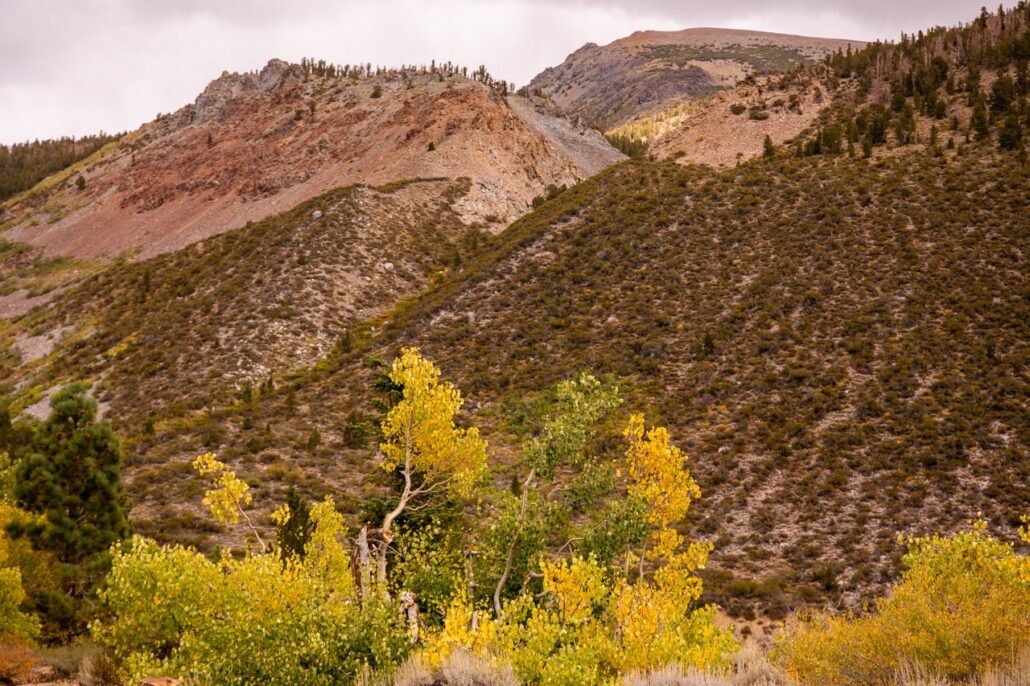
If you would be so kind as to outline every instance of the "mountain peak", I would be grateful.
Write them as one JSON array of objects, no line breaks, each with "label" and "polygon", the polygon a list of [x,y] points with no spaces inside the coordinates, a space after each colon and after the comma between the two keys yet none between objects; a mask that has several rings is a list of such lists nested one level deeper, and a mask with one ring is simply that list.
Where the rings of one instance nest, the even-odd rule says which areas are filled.
[{"label": "mountain peak", "polygon": [[[460,209],[465,222],[486,224],[494,231],[523,213],[548,186],[569,185],[623,158],[596,132],[572,125],[556,108],[537,107],[531,98],[507,94],[507,86],[491,79],[485,70],[470,73],[449,65],[391,70],[292,63],[273,58],[258,72],[224,73],[210,83],[192,104],[143,126],[86,169],[83,189],[56,184],[30,201],[11,208],[12,237],[58,254],[83,258],[110,257],[132,250],[140,258],[181,248],[192,242],[257,221],[332,189],[356,183],[383,184],[417,178],[471,178],[472,186]],[[76,208],[74,212],[41,214],[40,202]]]},{"label": "mountain peak", "polygon": [[638,31],[600,47],[588,43],[572,54],[561,65],[547,69],[532,80],[531,85],[542,90],[568,113],[601,128],[612,129],[635,118],[664,108],[686,96],[703,96],[734,85],[747,76],[789,71],[801,64],[816,61],[837,50],[864,47],[864,42],[735,29],[695,27],[674,31]]}]

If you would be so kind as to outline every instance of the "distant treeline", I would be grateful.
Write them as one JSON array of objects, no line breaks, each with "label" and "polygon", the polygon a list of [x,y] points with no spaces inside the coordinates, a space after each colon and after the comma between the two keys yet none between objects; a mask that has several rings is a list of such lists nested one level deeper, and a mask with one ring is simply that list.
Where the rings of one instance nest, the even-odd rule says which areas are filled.
[{"label": "distant treeline", "polygon": [[10,145],[0,145],[0,200],[4,200],[32,187],[46,177],[69,166],[93,153],[107,143],[120,137],[121,133],[112,135],[103,133],[79,138],[65,137],[58,139],[27,142]]},{"label": "distant treeline", "polygon": [[[341,65],[311,58],[303,58],[300,64],[306,76],[316,76],[322,78],[337,78],[362,79],[385,75],[409,73],[438,75],[441,79],[448,76],[461,76],[484,84],[503,95],[508,95],[516,92],[514,83],[494,78],[483,64],[471,71],[468,67],[457,65],[449,61],[437,63],[434,59],[428,64],[414,64],[391,68],[374,66],[370,63],[351,65]],[[528,89],[519,89],[519,95],[528,96]]]},{"label": "distant treeline", "polygon": [[1030,58],[1030,3],[1024,0],[1008,10],[1001,7],[993,14],[983,8],[979,16],[971,22],[952,27],[939,27],[902,36],[899,42],[874,42],[855,52],[848,47],[847,52],[838,51],[826,57],[825,62],[841,78],[856,77],[868,85],[876,78],[888,81],[910,81],[924,78],[933,71],[935,57],[956,65],[998,69],[1005,68],[1012,64],[1025,64]]}]

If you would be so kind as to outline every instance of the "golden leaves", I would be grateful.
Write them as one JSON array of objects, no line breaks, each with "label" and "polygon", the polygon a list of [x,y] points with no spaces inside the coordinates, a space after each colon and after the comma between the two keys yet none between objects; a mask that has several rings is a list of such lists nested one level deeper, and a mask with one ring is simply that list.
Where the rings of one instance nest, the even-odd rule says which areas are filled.
[{"label": "golden leaves", "polygon": [[206,453],[197,457],[192,464],[195,470],[203,476],[208,476],[212,488],[206,491],[203,502],[217,520],[226,524],[237,524],[240,520],[242,506],[250,504],[252,497],[249,491],[250,486],[238,478],[227,465],[219,461],[213,453]]},{"label": "golden leaves", "polygon": [[467,494],[486,467],[487,445],[476,428],[461,429],[456,426],[454,420],[463,402],[459,391],[451,383],[440,381],[440,372],[433,363],[422,356],[417,348],[408,347],[393,363],[389,379],[403,388],[403,399],[393,407],[382,422],[382,431],[386,441],[379,446],[385,455],[383,468],[389,471],[407,468],[421,473],[425,478],[447,483],[448,487],[461,494]]}]

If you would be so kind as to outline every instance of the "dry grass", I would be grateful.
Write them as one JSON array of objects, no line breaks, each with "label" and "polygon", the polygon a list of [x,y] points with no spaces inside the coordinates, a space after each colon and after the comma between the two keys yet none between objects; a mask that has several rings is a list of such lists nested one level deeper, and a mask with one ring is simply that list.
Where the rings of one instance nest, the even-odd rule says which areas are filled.
[{"label": "dry grass", "polygon": [[[1030,646],[1026,646],[1019,653],[1011,665],[989,670],[979,676],[968,681],[964,686],[1030,686]],[[953,682],[937,675],[917,665],[913,665],[902,669],[891,686],[952,686]]]},{"label": "dry grass", "polygon": [[474,655],[465,651],[459,650],[452,653],[444,664],[435,672],[419,657],[411,658],[399,667],[393,677],[393,686],[518,686],[519,682],[507,665],[496,665],[491,661]]},{"label": "dry grass", "polygon": [[78,675],[78,680],[81,686],[118,686],[123,683],[119,674],[118,668],[109,652],[99,650],[85,655],[79,666]]},{"label": "dry grass", "polygon": [[779,686],[786,683],[784,677],[777,668],[770,663],[766,655],[759,645],[753,641],[748,641],[734,657],[731,670],[725,674],[702,671],[695,668],[675,664],[644,673],[636,672],[626,675],[621,682],[621,686]]},{"label": "dry grass", "polygon": [[[734,658],[732,670],[726,675],[673,665],[645,673],[632,673],[623,678],[620,686],[796,686],[796,682],[787,678],[776,667],[771,664],[762,649],[754,642],[748,642]],[[1030,646],[1026,646],[1016,657],[1012,665],[999,667],[988,671],[976,678],[960,683],[938,676],[915,663],[906,667],[893,677],[887,686],[1030,686]]]}]

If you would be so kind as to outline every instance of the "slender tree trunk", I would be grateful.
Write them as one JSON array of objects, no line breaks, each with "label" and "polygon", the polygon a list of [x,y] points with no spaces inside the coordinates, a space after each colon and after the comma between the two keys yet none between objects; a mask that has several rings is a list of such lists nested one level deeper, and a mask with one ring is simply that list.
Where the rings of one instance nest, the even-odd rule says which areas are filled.
[{"label": "slender tree trunk", "polygon": [[409,639],[412,644],[418,643],[420,630],[419,621],[419,607],[414,593],[407,591],[400,593],[400,599],[402,611],[406,617],[409,628]]},{"label": "slender tree trunk", "polygon": [[382,541],[377,552],[377,579],[384,599],[389,600],[389,593],[387,589],[387,556],[389,543],[392,538],[391,527],[396,519],[403,513],[412,495],[412,421],[409,417],[405,430],[405,462],[402,473],[404,480],[404,489],[396,507],[384,516],[382,527]]},{"label": "slender tree trunk", "polygon": [[242,515],[246,522],[246,523],[251,530],[261,548],[262,553],[267,552],[267,548],[265,543],[256,528],[253,524],[251,519],[243,509],[238,499],[235,502],[238,512]]},{"label": "slender tree trunk", "polygon": [[357,541],[359,561],[359,581],[361,596],[363,601],[368,598],[372,590],[372,563],[367,534],[367,527],[362,527],[359,533]]},{"label": "slender tree trunk", "polygon": [[[391,526],[407,506],[409,498],[409,490],[406,484],[405,490],[395,508],[384,517],[381,530],[382,539],[377,550],[377,581],[384,598],[389,600],[389,593],[387,589],[387,575],[388,569],[387,560],[389,543],[392,539]],[[406,473],[406,483],[408,480],[408,474]]]},{"label": "slender tree trunk", "polygon": [[509,545],[503,570],[494,591],[493,598],[495,614],[498,618],[501,614],[501,595],[510,575],[513,563],[513,558],[515,549],[524,527],[528,504],[528,494],[535,472],[535,466],[530,471],[522,487],[520,514],[516,530]]}]

